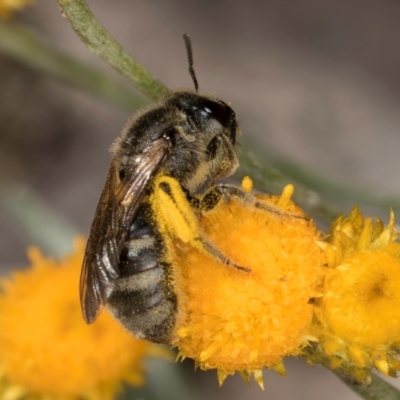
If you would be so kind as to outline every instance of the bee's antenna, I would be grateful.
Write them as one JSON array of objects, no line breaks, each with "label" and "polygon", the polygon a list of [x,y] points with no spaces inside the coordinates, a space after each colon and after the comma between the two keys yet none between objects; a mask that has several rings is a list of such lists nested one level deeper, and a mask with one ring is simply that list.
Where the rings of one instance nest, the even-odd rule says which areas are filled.
[{"label": "bee's antenna", "polygon": [[193,60],[192,47],[190,37],[186,32],[183,36],[185,43],[188,57],[189,65],[189,72],[191,76],[194,83],[196,93],[198,93],[198,89],[199,89],[197,80],[194,69]]}]

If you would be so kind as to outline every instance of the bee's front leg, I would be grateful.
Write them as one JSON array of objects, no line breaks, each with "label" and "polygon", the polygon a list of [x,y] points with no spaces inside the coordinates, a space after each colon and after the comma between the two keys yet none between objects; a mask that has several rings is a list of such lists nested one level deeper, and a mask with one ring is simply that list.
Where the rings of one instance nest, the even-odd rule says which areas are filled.
[{"label": "bee's front leg", "polygon": [[311,217],[295,214],[284,210],[272,203],[261,202],[253,195],[247,192],[241,188],[233,185],[221,184],[211,188],[202,196],[196,199],[198,209],[202,212],[208,212],[217,206],[222,200],[227,201],[233,199],[235,200],[244,206],[249,207],[254,207],[269,212],[278,216],[282,216],[307,220]]}]

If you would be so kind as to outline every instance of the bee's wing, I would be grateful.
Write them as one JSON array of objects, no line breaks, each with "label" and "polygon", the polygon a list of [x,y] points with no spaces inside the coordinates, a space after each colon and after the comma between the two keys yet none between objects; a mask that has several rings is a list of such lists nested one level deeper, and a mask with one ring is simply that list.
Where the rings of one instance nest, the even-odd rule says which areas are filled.
[{"label": "bee's wing", "polygon": [[96,319],[102,308],[107,291],[110,287],[114,279],[118,277],[119,273],[118,268],[118,258],[116,240],[110,237],[110,233],[118,230],[117,224],[116,213],[117,206],[115,198],[116,189],[118,182],[115,168],[112,164],[108,173],[105,185],[98,204],[92,224],[86,247],[82,268],[80,280],[80,296],[83,316],[87,323],[91,323]]},{"label": "bee's wing", "polygon": [[103,191],[97,207],[87,243],[80,279],[80,297],[83,316],[87,323],[92,323],[100,313],[113,287],[115,279],[119,277],[119,255],[136,212],[141,203],[147,183],[167,157],[169,153],[169,143],[166,139],[162,138],[155,141],[141,154],[133,159],[133,164],[126,170],[126,178],[123,183],[119,183],[118,172],[114,164],[111,165]]}]

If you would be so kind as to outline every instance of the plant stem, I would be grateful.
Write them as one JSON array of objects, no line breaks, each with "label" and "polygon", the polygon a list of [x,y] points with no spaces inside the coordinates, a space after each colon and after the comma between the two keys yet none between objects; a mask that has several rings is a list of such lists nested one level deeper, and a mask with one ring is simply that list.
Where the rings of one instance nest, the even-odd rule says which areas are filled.
[{"label": "plant stem", "polygon": [[367,386],[363,384],[336,371],[333,371],[338,377],[341,381],[345,383],[348,387],[361,396],[364,400],[400,400],[400,391],[396,388],[376,375],[372,375],[372,383]]},{"label": "plant stem", "polygon": [[63,15],[68,21],[72,27],[89,49],[127,78],[144,94],[153,101],[158,100],[170,92],[168,88],[161,82],[153,76],[126,51],[109,33],[99,22],[94,16],[83,0],[57,0],[59,6]]}]

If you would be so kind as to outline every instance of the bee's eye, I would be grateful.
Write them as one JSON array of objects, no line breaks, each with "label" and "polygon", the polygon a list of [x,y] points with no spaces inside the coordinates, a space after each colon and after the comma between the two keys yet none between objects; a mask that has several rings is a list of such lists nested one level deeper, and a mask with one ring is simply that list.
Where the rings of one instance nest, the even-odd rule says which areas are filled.
[{"label": "bee's eye", "polygon": [[201,114],[209,117],[214,118],[219,122],[220,122],[222,126],[227,128],[231,125],[233,116],[234,118],[233,112],[229,107],[221,103],[214,101],[209,100],[205,100],[198,108]]}]

